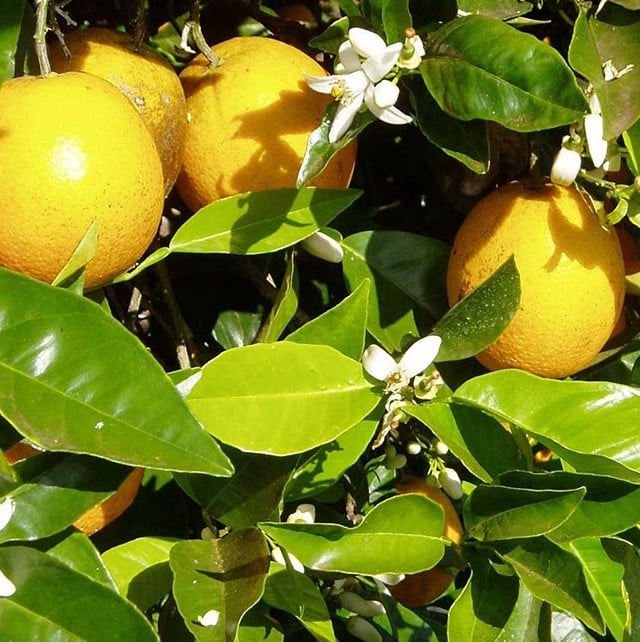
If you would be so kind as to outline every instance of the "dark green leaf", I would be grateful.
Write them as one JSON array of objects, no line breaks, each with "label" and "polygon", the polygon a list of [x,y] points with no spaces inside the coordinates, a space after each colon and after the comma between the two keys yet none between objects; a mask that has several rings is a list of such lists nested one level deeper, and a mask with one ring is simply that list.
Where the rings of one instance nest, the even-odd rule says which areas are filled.
[{"label": "dark green leaf", "polygon": [[[232,642],[243,616],[261,598],[269,564],[268,551],[264,537],[256,528],[232,531],[222,538],[208,541],[183,541],[175,543],[170,552],[170,563],[174,576],[173,593],[185,623],[198,642]],[[211,610],[219,612],[219,623],[215,626],[204,627],[197,620]]]},{"label": "dark green leaf", "polygon": [[321,34],[310,39],[309,46],[332,54],[337,55],[341,44],[347,39],[348,32],[350,24],[349,18],[346,16],[331,23],[329,27]]},{"label": "dark green leaf", "polygon": [[573,74],[559,53],[533,36],[515,29],[498,20],[476,15],[456,19],[442,26],[427,44],[427,51],[420,68],[424,82],[441,109],[452,116],[464,120],[483,119],[497,122],[510,129],[526,132],[552,128],[571,123],[581,118],[587,107],[586,100]]},{"label": "dark green leaf", "polygon": [[246,255],[268,253],[283,249],[303,240],[328,223],[362,194],[357,190],[337,190],[306,187],[301,189],[281,189],[235,195],[218,200],[199,210],[178,229],[170,242],[169,247],[173,252],[194,253],[228,253]]},{"label": "dark green leaf", "polygon": [[430,568],[442,558],[444,547],[442,536],[444,522],[443,512],[439,505],[416,493],[391,497],[375,506],[359,525],[351,528],[329,523],[302,524],[290,523],[260,523],[261,529],[287,551],[295,556],[306,566],[319,571],[338,572],[371,575],[386,573],[413,573]]},{"label": "dark green leaf", "polygon": [[413,23],[411,15],[409,11],[409,0],[380,0],[382,21],[386,38],[386,42],[390,44],[398,42],[404,42],[406,29],[412,27]]},{"label": "dark green leaf", "polygon": [[225,349],[229,349],[235,347],[239,347],[253,343],[258,333],[262,322],[263,316],[262,312],[247,312],[227,310],[219,314],[212,332],[213,338]]},{"label": "dark green leaf", "polygon": [[636,483],[640,482],[640,453],[637,448],[636,420],[640,412],[640,394],[636,388],[604,382],[561,381],[546,379],[517,370],[506,370],[486,374],[467,381],[452,395],[455,401],[471,405],[517,425],[553,450],[577,470],[607,475]]},{"label": "dark green leaf", "polygon": [[428,329],[447,309],[444,277],[449,254],[449,247],[438,240],[398,231],[364,232],[353,235],[344,240],[345,258],[342,266],[351,291],[366,279],[371,281],[368,314],[368,330],[387,351],[401,351],[407,338],[411,336],[418,337],[426,333]]},{"label": "dark green leaf", "polygon": [[629,167],[634,176],[640,175],[640,120],[639,120],[627,130],[623,134],[623,140],[629,154],[628,159]]},{"label": "dark green leaf", "polygon": [[16,587],[15,595],[0,600],[0,620],[2,624],[2,635],[4,640],[52,640],[106,642],[151,642],[158,639],[147,620],[138,610],[112,590],[67,566],[53,557],[34,549],[18,546],[0,548],[0,569]]},{"label": "dark green leaf", "polygon": [[202,375],[187,398],[189,405],[207,430],[227,444],[247,452],[281,455],[300,453],[332,441],[367,416],[380,399],[364,377],[361,364],[327,346],[298,344],[286,341],[269,344],[257,344],[224,352],[202,368]]},{"label": "dark green leaf", "polygon": [[458,0],[458,9],[466,13],[477,14],[500,20],[504,20],[517,17],[525,14],[531,11],[533,7],[533,3],[522,0],[492,0],[488,3],[487,0]]},{"label": "dark green leaf", "polygon": [[442,403],[437,400],[429,403],[405,407],[406,411],[427,426],[475,476],[486,482],[493,480],[501,473],[508,470],[528,468],[528,462],[511,435],[493,418],[472,408],[457,404]]},{"label": "dark green leaf", "polygon": [[0,83],[13,77],[16,72],[14,58],[16,53],[22,20],[25,7],[25,0],[5,0],[0,15]]},{"label": "dark green leaf", "polygon": [[464,504],[463,511],[465,528],[469,536],[482,540],[491,540],[514,539],[524,537],[531,537],[548,533],[561,524],[576,510],[587,491],[583,488],[572,490],[535,490],[494,485],[479,485],[471,493]]},{"label": "dark green leaf", "polygon": [[519,273],[512,255],[493,275],[455,304],[433,328],[433,333],[443,338],[442,345],[438,354],[437,361],[459,360],[475,355],[493,343],[506,328],[517,311],[521,295]]},{"label": "dark green leaf", "polygon": [[600,613],[587,587],[581,563],[570,553],[542,537],[501,542],[493,544],[500,556],[511,565],[529,591],[537,598],[550,603],[560,609],[568,612],[581,620],[589,627],[601,633],[605,630]]},{"label": "dark green leaf", "polygon": [[299,343],[328,345],[356,361],[362,356],[366,331],[368,298],[370,289],[370,281],[365,280],[356,287],[353,292],[337,305],[299,328],[287,336],[286,340]]},{"label": "dark green leaf", "polygon": [[22,434],[44,449],[86,453],[130,465],[227,476],[231,471],[228,462],[214,440],[203,431],[158,363],[138,340],[98,306],[87,299],[9,271],[0,270],[0,411]]},{"label": "dark green leaf", "polygon": [[[585,8],[581,9],[574,26],[573,38],[569,50],[569,63],[592,84],[601,107],[604,124],[604,135],[606,139],[614,139],[633,124],[640,116],[640,89],[636,78],[640,57],[638,53],[638,42],[640,42],[640,23],[636,14],[608,4],[596,17]],[[629,64],[635,65],[634,71],[609,80],[605,80],[604,69],[605,64],[613,65],[612,73],[619,72]]]}]

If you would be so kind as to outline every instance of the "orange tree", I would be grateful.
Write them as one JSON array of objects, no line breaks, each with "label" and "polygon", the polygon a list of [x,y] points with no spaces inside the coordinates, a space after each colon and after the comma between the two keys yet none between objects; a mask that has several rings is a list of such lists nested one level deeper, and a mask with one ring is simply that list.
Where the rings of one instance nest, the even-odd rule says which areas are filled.
[{"label": "orange tree", "polygon": [[[632,0],[597,2],[494,0],[340,0],[300,4],[281,0],[172,1],[4,0],[0,28],[0,448],[0,628],[6,640],[176,641],[189,640],[426,640],[635,640],[640,623],[638,537],[640,482],[637,270],[623,264],[636,247],[640,222],[640,7]],[[90,26],[126,32],[126,66],[96,49],[101,79],[63,63],[67,35]],[[145,131],[144,109],[151,103],[160,123],[164,100],[160,86],[144,77],[155,56],[180,82],[187,106],[176,129]],[[175,190],[160,160],[179,156],[187,149]],[[38,87],[37,97],[18,103],[16,87]],[[129,73],[145,90],[132,95]],[[189,198],[191,183],[209,197]],[[85,515],[101,516],[82,529]]]}]

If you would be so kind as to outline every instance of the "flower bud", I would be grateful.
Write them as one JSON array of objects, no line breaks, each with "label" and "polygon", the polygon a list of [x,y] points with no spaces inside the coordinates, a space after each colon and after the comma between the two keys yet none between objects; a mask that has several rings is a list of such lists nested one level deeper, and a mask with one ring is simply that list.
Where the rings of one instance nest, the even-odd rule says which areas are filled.
[{"label": "flower bud", "polygon": [[584,121],[584,127],[588,151],[593,163],[596,168],[602,165],[607,155],[608,143],[604,138],[603,128],[604,128],[602,116],[598,114],[593,113],[585,116]]},{"label": "flower bud", "polygon": [[366,617],[372,617],[384,614],[385,612],[385,608],[381,602],[374,600],[367,600],[357,593],[350,591],[345,591],[339,595],[339,601],[342,607],[358,615]]},{"label": "flower bud", "polygon": [[16,591],[16,587],[6,576],[1,570],[0,572],[0,597],[9,597],[13,595]]},{"label": "flower bud", "polygon": [[213,627],[217,625],[220,617],[220,612],[212,609],[208,611],[203,615],[197,617],[197,620],[200,625],[204,627]]},{"label": "flower bud", "polygon": [[410,455],[417,455],[421,453],[422,451],[422,446],[419,442],[415,441],[410,441],[406,446],[406,452]]},{"label": "flower bud", "polygon": [[353,616],[347,620],[346,629],[352,636],[364,642],[382,642],[382,638],[379,632],[370,622],[359,616]]},{"label": "flower bud", "polygon": [[454,500],[459,499],[463,496],[461,481],[457,472],[451,468],[446,468],[439,472],[438,479],[440,485],[446,494]]},{"label": "flower bud", "polygon": [[310,254],[328,262],[333,263],[341,263],[343,259],[344,255],[343,249],[339,242],[322,232],[318,231],[301,241],[301,246]]},{"label": "flower bud", "polygon": [[552,166],[550,174],[551,181],[555,184],[563,186],[569,186],[574,182],[580,170],[582,161],[581,156],[579,152],[563,145],[557,153]]},{"label": "flower bud", "polygon": [[313,524],[315,521],[316,510],[314,505],[306,503],[298,505],[295,512],[289,515],[287,519],[287,523],[300,523]]},{"label": "flower bud", "polygon": [[449,452],[449,448],[444,442],[437,440],[434,445],[434,452],[440,456],[444,456]]}]

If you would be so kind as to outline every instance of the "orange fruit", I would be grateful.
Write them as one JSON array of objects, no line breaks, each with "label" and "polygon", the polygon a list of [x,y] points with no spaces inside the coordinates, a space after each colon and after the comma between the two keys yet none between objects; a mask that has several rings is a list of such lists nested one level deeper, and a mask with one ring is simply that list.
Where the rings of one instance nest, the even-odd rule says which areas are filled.
[{"label": "orange fruit", "polygon": [[463,222],[455,237],[447,271],[447,291],[450,304],[454,304],[482,283],[513,254],[520,276],[521,296],[519,308],[507,328],[495,342],[476,357],[487,369],[519,368],[541,376],[564,377],[575,373],[589,365],[609,338],[622,308],[625,287],[623,258],[616,233],[599,220],[593,207],[574,186],[566,187],[529,181],[516,181],[500,187],[477,203]]},{"label": "orange fruit", "polygon": [[122,93],[105,80],[87,73],[69,72],[41,77],[27,76],[6,81],[0,87],[0,201],[3,211],[0,221],[0,265],[51,283],[70,257],[95,219],[98,229],[97,251],[85,272],[85,287],[89,289],[106,283],[135,263],[153,240],[161,218],[164,202],[162,168],[152,137],[136,111]]},{"label": "orange fruit", "polygon": [[102,77],[117,87],[133,104],[152,134],[162,163],[166,194],[171,190],[180,169],[184,147],[187,120],[185,99],[178,76],[170,64],[145,43],[136,48],[132,37],[126,33],[106,28],[92,27],[65,34],[65,41],[71,53],[71,59],[66,57],[60,43],[56,40],[49,47],[52,67],[55,72],[83,71]]},{"label": "orange fruit", "polygon": [[[389,590],[396,600],[410,608],[423,606],[435,600],[449,587],[455,578],[449,571],[439,566],[414,574],[409,574],[397,584],[388,586]],[[444,513],[445,521],[442,535],[455,544],[460,545],[464,538],[464,530],[459,517],[450,499],[440,488],[429,486],[423,478],[409,477],[398,484],[397,489],[400,494],[417,493],[425,496],[440,505]]]},{"label": "orange fruit", "polygon": [[[134,468],[130,474],[126,477],[115,493],[99,504],[90,509],[76,520],[73,525],[87,536],[94,534],[112,522],[118,517],[131,505],[138,493],[144,473],[143,468]],[[10,464],[29,458],[41,452],[29,444],[21,441],[14,444],[3,451],[6,460]]]},{"label": "orange fruit", "polygon": [[[252,191],[294,187],[309,135],[321,122],[321,118],[330,98],[311,90],[306,84],[303,74],[324,75],[325,71],[317,62],[293,46],[265,37],[236,37],[214,46],[213,51],[222,61],[216,69],[210,69],[203,55],[196,56],[180,74],[186,98],[189,115],[183,167],[176,183],[177,192],[190,209],[195,210],[225,196]],[[355,161],[355,146],[351,144],[337,154],[312,184],[319,187],[346,188],[350,182]]]}]

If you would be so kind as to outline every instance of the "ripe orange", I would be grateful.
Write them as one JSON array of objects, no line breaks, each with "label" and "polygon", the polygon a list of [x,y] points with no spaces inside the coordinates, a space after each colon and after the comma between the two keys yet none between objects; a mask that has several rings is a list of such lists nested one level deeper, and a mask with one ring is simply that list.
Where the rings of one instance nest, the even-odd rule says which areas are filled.
[{"label": "ripe orange", "polygon": [[3,211],[0,221],[0,265],[51,283],[68,260],[94,220],[98,223],[97,253],[87,266],[84,287],[92,288],[106,283],[135,263],[152,241],[159,225],[164,203],[162,168],[153,140],[138,114],[121,92],[105,80],[87,73],[69,72],[42,77],[21,77],[4,82],[0,88],[0,201]]},{"label": "ripe orange", "polygon": [[[396,600],[410,608],[414,608],[426,605],[441,595],[451,584],[455,578],[450,572],[439,566],[435,566],[431,569],[414,574],[407,575],[402,581],[395,585],[388,586],[389,590]],[[426,480],[418,477],[410,477],[398,484],[397,490],[400,494],[413,493],[419,493],[436,502],[440,505],[444,513],[445,519],[443,535],[455,544],[461,544],[464,537],[464,530],[456,510],[448,496],[439,488],[427,485]]]},{"label": "ripe orange", "polygon": [[484,281],[513,254],[520,275],[521,293],[520,305],[509,325],[496,342],[476,357],[490,370],[514,367],[547,377],[564,377],[578,372],[591,362],[609,338],[618,318],[624,299],[624,267],[619,243],[615,232],[601,223],[591,205],[574,186],[567,187],[516,180],[496,190],[480,201],[466,217],[455,238],[448,266],[447,287],[449,303],[454,304]]},{"label": "ripe orange", "polygon": [[[131,473],[127,476],[115,493],[101,503],[90,509],[76,520],[73,525],[87,536],[94,534],[112,522],[124,512],[133,502],[139,490],[144,473],[143,468],[134,468]],[[29,444],[21,441],[14,444],[3,451],[6,460],[10,464],[35,456],[40,452]]]},{"label": "ripe orange", "polygon": [[[193,211],[222,197],[249,191],[294,187],[309,135],[319,124],[329,98],[310,89],[304,80],[303,73],[321,75],[326,73],[318,63],[291,45],[267,37],[236,37],[214,46],[213,50],[222,62],[216,70],[209,69],[206,59],[200,54],[179,74],[186,96],[189,117],[183,167],[176,183],[176,191]],[[352,143],[335,156],[325,170],[312,182],[317,187],[346,188],[350,182],[355,161],[355,147]]]},{"label": "ripe orange", "polygon": [[186,102],[178,76],[170,64],[155,52],[153,48],[143,43],[139,48],[135,48],[133,39],[129,34],[106,28],[94,27],[71,32],[65,35],[65,41],[71,53],[71,58],[67,59],[60,44],[56,41],[50,45],[50,59],[55,72],[82,71],[94,74],[107,80],[120,89],[136,108],[154,138],[162,164],[165,184],[165,195],[172,188],[181,166],[187,123]]}]

